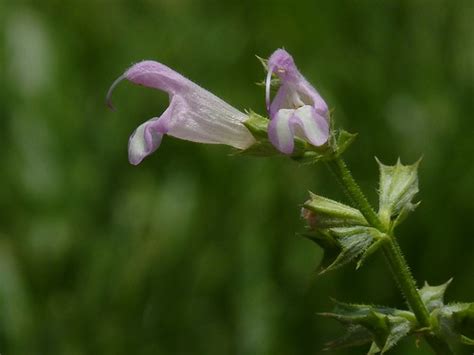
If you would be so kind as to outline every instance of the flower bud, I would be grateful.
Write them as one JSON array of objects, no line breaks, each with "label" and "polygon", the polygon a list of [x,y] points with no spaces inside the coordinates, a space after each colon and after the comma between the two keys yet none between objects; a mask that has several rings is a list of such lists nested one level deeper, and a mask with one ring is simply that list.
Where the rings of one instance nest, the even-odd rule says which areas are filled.
[{"label": "flower bud", "polygon": [[316,225],[320,229],[328,229],[336,227],[363,226],[368,226],[367,222],[359,210],[330,199],[310,193],[310,199],[304,202],[302,215],[304,219],[306,219],[311,229],[315,229]]},{"label": "flower bud", "polygon": [[312,230],[316,230],[318,224],[317,222],[317,218],[316,214],[312,211],[304,207],[301,210],[301,216],[306,222],[308,227]]}]

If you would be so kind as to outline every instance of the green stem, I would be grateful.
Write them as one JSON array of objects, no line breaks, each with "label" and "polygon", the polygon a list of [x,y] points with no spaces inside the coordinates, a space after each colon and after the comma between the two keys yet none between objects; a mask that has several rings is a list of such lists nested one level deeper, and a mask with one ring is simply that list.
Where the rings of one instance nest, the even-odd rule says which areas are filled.
[{"label": "green stem", "polygon": [[334,175],[338,177],[338,181],[343,187],[343,189],[352,203],[359,209],[369,224],[383,232],[386,232],[386,228],[381,223],[377,215],[369,203],[367,199],[354,179],[350,171],[342,158],[339,157],[327,163]]},{"label": "green stem", "polygon": [[[338,182],[343,186],[343,189],[352,203],[359,209],[371,226],[388,235],[387,241],[383,246],[383,253],[392,273],[393,276],[410,308],[414,313],[419,323],[423,327],[430,328],[429,312],[425,306],[418,291],[413,277],[396,239],[388,230],[388,227],[383,224],[358,185],[342,158],[339,157],[327,163],[329,168],[337,178]],[[425,338],[436,354],[444,355],[452,353],[447,344],[441,339],[432,334],[426,334]]]},{"label": "green stem", "polygon": [[422,327],[430,327],[429,314],[416,288],[415,282],[413,278],[396,240],[391,236],[383,246],[383,253],[389,265],[393,275],[408,304],[413,311],[419,322]]}]

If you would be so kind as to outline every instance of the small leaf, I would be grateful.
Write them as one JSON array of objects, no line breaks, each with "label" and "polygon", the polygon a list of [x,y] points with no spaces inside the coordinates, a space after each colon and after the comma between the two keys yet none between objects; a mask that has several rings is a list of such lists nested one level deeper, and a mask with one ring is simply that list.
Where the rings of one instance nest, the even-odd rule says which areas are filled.
[{"label": "small leaf", "polygon": [[408,335],[412,328],[412,324],[406,319],[402,317],[383,314],[376,312],[370,312],[362,325],[366,327],[373,334],[376,345],[380,349],[382,354],[390,349],[397,344],[399,340]]},{"label": "small leaf", "polygon": [[[376,247],[369,249],[374,242],[382,239],[384,235],[374,228],[369,226],[366,220],[359,210],[333,200],[314,194],[310,192],[310,199],[305,202],[302,209],[302,217],[306,220],[309,231],[308,233],[313,240],[325,249],[324,266],[320,274],[333,270],[345,265],[350,262],[355,260],[362,254],[368,252],[365,256],[366,257],[375,251],[380,244],[377,243]],[[332,256],[337,255],[328,266],[326,262],[330,259],[326,256],[334,257]],[[327,244],[328,239],[332,241],[329,246]]]},{"label": "small leaf", "polygon": [[[307,222],[309,231],[303,235],[312,240],[324,249],[324,256],[321,266],[321,274],[337,269],[355,260],[362,254],[368,250],[374,241],[380,239],[382,235],[377,229],[367,226],[367,222],[360,212],[353,208],[327,198],[310,193],[310,199],[303,204],[302,215]],[[373,248],[367,256],[375,250]]]},{"label": "small leaf", "polygon": [[340,130],[336,142],[337,149],[336,150],[336,156],[339,156],[343,154],[347,149],[354,141],[357,136],[357,134],[353,134],[348,132],[344,130]]},{"label": "small leaf", "polygon": [[390,317],[389,315],[390,331],[383,347],[382,352],[383,354],[389,350],[399,342],[403,338],[409,334],[412,329],[412,324],[407,320],[403,318],[399,317]]},{"label": "small leaf", "polygon": [[372,342],[371,346],[367,354],[368,355],[372,355],[380,353],[381,350],[380,349],[377,345],[376,342]]},{"label": "small leaf", "polygon": [[457,329],[463,334],[474,338],[474,303],[470,303],[465,306],[462,310],[459,310],[453,313],[453,318]]},{"label": "small leaf", "polygon": [[[374,241],[381,237],[380,231],[368,226],[367,222],[359,210],[330,199],[310,193],[310,199],[303,204],[302,215],[307,222],[309,231],[307,236],[321,246],[325,251],[325,256],[323,260],[323,266],[321,274],[338,268],[356,259],[358,256],[367,251]],[[333,258],[329,265],[326,263]]]},{"label": "small leaf", "polygon": [[320,315],[336,319],[344,323],[358,323],[359,320],[367,316],[370,312],[374,312],[379,313],[386,315],[390,315],[406,319],[414,324],[416,323],[416,319],[413,313],[408,311],[402,310],[397,309],[389,307],[372,305],[360,304],[354,304],[342,302],[333,299],[335,306],[332,312],[328,313],[321,313]]},{"label": "small leaf", "polygon": [[[352,339],[352,333],[356,328],[359,334],[364,334],[364,332],[356,327],[360,326],[367,330],[371,336],[371,340],[375,342],[368,352],[373,354],[380,352],[384,353],[397,344],[399,340],[406,336],[418,326],[414,313],[385,307],[366,305],[349,304],[337,302],[333,312],[320,314],[324,316],[334,318],[348,326],[348,333],[338,341],[345,338]],[[358,339],[368,340],[360,335]]]},{"label": "small leaf", "polygon": [[390,224],[393,218],[402,215],[401,219],[396,222],[399,223],[411,211],[417,206],[411,202],[418,191],[418,175],[417,173],[419,161],[412,165],[402,165],[399,159],[394,166],[384,165],[377,159],[379,165],[380,173],[379,200],[379,216],[382,222],[387,225]]},{"label": "small leaf", "polygon": [[255,55],[258,60],[259,60],[263,67],[265,72],[268,71],[268,59],[260,57],[261,56]]},{"label": "small leaf", "polygon": [[446,290],[452,280],[452,278],[445,283],[439,286],[430,286],[426,281],[425,284],[419,291],[421,297],[423,302],[427,308],[429,312],[433,311],[434,309],[439,308],[444,306],[444,295]]},{"label": "small leaf", "polygon": [[352,325],[348,327],[346,333],[341,337],[329,342],[325,344],[325,348],[323,350],[327,351],[330,350],[336,350],[345,348],[350,347],[360,346],[368,343],[372,341],[372,336],[370,332],[362,326],[358,325]]},{"label": "small leaf", "polygon": [[433,330],[448,342],[455,353],[459,353],[459,349],[466,346],[470,346],[474,345],[472,339],[474,336],[474,303],[455,303],[446,305],[433,311],[431,315],[431,322]]},{"label": "small leaf", "polygon": [[[280,79],[276,78],[272,78],[270,82],[271,89],[272,88],[280,86]],[[258,86],[266,87],[266,80],[262,80],[255,83]]]},{"label": "small leaf", "polygon": [[461,335],[461,343],[472,346],[474,346],[474,339],[472,339],[463,335]]},{"label": "small leaf", "polygon": [[351,236],[358,234],[364,234],[372,236],[373,238],[378,236],[380,233],[379,231],[372,227],[362,226],[357,225],[355,226],[333,227],[327,230],[331,233],[331,234],[340,238],[343,238]]},{"label": "small leaf", "polygon": [[334,261],[341,252],[342,248],[339,242],[332,236],[327,234],[317,233],[301,233],[300,235],[316,243],[320,247],[322,248],[324,252],[320,267],[323,269],[326,268],[334,262]]},{"label": "small leaf", "polygon": [[386,242],[386,238],[382,237],[373,243],[363,254],[360,258],[358,262],[357,261],[356,269],[359,269],[372,254],[381,247],[384,242]]},{"label": "small leaf", "polygon": [[378,347],[383,349],[385,345],[385,342],[390,331],[390,324],[388,316],[378,312],[370,311],[367,316],[360,320],[360,324],[370,331],[373,336],[373,340],[374,340]]},{"label": "small leaf", "polygon": [[409,214],[415,210],[420,204],[422,202],[416,202],[418,203],[410,204],[409,204],[403,208],[402,209],[393,222],[392,226],[394,226],[391,228],[394,228],[399,225],[407,218]]},{"label": "small leaf", "polygon": [[369,234],[356,234],[343,238],[339,240],[342,250],[333,262],[326,268],[321,271],[320,274],[326,273],[328,271],[334,270],[347,264],[351,262],[361,254],[369,247],[373,240],[373,237]]}]

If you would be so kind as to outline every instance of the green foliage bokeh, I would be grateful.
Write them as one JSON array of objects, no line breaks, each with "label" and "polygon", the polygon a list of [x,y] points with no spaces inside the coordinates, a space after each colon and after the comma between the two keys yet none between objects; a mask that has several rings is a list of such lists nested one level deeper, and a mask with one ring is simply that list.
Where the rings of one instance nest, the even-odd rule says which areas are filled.
[{"label": "green foliage bokeh", "polygon": [[[344,200],[330,174],[321,166],[300,166],[288,160],[232,156],[228,147],[199,145],[165,137],[159,150],[136,168],[127,162],[127,138],[140,123],[163,112],[168,102],[165,93],[122,83],[113,94],[117,112],[108,111],[103,101],[109,85],[132,63],[146,58],[163,62],[239,108],[265,113],[263,89],[255,84],[265,76],[255,54],[264,57],[283,46],[294,56],[300,69],[326,99],[339,126],[360,135],[345,157],[372,201],[376,203],[377,169],[373,156],[392,164],[399,155],[406,164],[424,156],[420,170],[421,206],[399,230],[400,242],[418,282],[442,283],[454,276],[447,298],[464,302],[474,300],[473,216],[474,212],[473,112],[474,86],[474,8],[472,0],[398,1],[236,1],[146,0],[20,1],[0,1],[0,75],[0,281],[0,353],[5,354],[269,354],[319,354],[325,342],[339,336],[342,327],[315,314],[331,308],[330,297],[346,301],[405,306],[381,257],[373,256],[358,273],[350,266],[321,278],[314,277],[322,252],[308,241],[294,235],[304,227],[298,211],[309,190],[337,199]],[[417,349],[414,338],[403,342],[393,353],[410,354]],[[364,349],[351,349],[336,354],[364,354]],[[429,353],[422,343],[419,353]]]}]

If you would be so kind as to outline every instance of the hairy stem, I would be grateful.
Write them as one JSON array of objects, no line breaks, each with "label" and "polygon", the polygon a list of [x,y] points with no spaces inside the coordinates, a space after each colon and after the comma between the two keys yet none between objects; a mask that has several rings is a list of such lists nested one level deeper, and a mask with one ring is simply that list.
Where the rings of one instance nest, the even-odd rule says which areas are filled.
[{"label": "hairy stem", "polygon": [[339,157],[327,163],[330,169],[338,178],[339,183],[343,186],[343,189],[349,199],[361,212],[369,224],[383,232],[386,232],[386,228],[381,223],[377,215],[369,203],[367,199],[354,179],[345,162]]},{"label": "hairy stem", "polygon": [[[417,289],[416,284],[397,241],[393,235],[388,231],[388,227],[383,224],[363,193],[359,186],[353,177],[345,162],[339,157],[327,163],[328,167],[336,177],[351,202],[359,209],[370,225],[383,233],[387,233],[390,237],[382,248],[385,259],[388,264],[393,276],[403,295],[407,303],[416,316],[419,324],[423,327],[429,328],[431,327],[428,310],[425,306]],[[432,334],[426,334],[425,338],[436,354],[445,355],[452,353],[447,344],[441,339]]]}]

